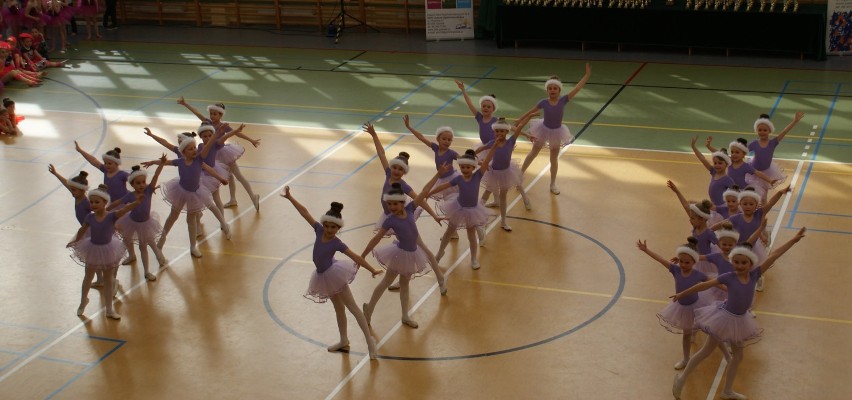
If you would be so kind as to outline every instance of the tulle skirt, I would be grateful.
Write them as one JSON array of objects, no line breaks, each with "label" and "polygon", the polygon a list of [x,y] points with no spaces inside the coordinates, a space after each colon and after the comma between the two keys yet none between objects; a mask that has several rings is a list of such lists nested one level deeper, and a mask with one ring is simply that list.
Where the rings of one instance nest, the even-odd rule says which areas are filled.
[{"label": "tulle skirt", "polygon": [[195,192],[190,192],[179,185],[179,178],[175,178],[162,185],[164,200],[173,207],[189,213],[199,212],[213,204],[212,193],[205,185],[201,184]]},{"label": "tulle skirt", "polygon": [[217,152],[216,156],[217,166],[221,163],[227,165],[232,164],[238,160],[245,152],[245,148],[237,144],[233,143],[227,143]]},{"label": "tulle skirt", "polygon": [[490,214],[486,208],[482,204],[480,200],[475,207],[462,207],[457,200],[458,194],[457,194],[440,203],[439,207],[440,211],[448,217],[448,222],[457,229],[464,229],[478,227],[487,224]]},{"label": "tulle skirt", "polygon": [[81,17],[94,17],[98,16],[99,12],[98,13],[98,8],[95,4],[87,5],[83,4],[78,7],[75,14]]},{"label": "tulle skirt", "polygon": [[[385,221],[389,215],[382,212],[380,216],[374,226],[374,233],[379,231],[382,228]],[[414,210],[414,214],[413,216],[415,221],[419,219],[423,211],[422,207],[418,207]],[[393,229],[388,229],[383,237],[389,237],[394,235]]]},{"label": "tulle skirt", "polygon": [[122,238],[126,240],[130,240],[134,243],[156,243],[159,239],[162,232],[162,226],[160,222],[159,215],[155,212],[151,212],[148,220],[141,222],[137,222],[130,218],[130,213],[126,214],[117,221],[116,228],[121,234]]},{"label": "tulle skirt", "polygon": [[334,260],[331,266],[321,274],[314,269],[306,292],[303,296],[317,303],[324,303],[332,296],[342,292],[355,278],[359,267],[350,261],[345,262]]},{"label": "tulle skirt", "polygon": [[[715,211],[711,211],[710,216],[710,217],[707,222],[708,226],[712,226],[725,220],[726,218],[717,212]],[[719,207],[726,207],[726,205],[722,204],[724,205],[716,205],[717,209]]]},{"label": "tulle skirt", "polygon": [[[201,178],[201,185],[205,187],[212,193],[219,189],[223,184],[216,178],[206,172],[203,172]],[[213,169],[223,178],[228,179],[230,173],[228,168],[225,163],[217,162]]]},{"label": "tulle skirt", "polygon": [[698,300],[690,305],[683,305],[678,302],[671,302],[662,310],[657,314],[658,319],[661,325],[670,332],[679,334],[688,333],[692,333],[698,330],[694,322],[695,312],[698,308],[705,307],[711,304],[713,300],[706,292],[700,292]]},{"label": "tulle skirt", "polygon": [[703,273],[709,277],[707,278],[713,279],[718,275],[718,271],[716,266],[712,262],[704,260],[706,261],[697,261],[693,267],[694,269]]},{"label": "tulle skirt", "polygon": [[127,249],[121,239],[118,235],[114,235],[109,243],[100,245],[92,243],[91,238],[82,239],[71,246],[71,257],[79,264],[87,268],[98,270],[108,270],[117,268]]},{"label": "tulle skirt", "polygon": [[760,340],[763,330],[757,323],[755,318],[752,317],[747,313],[740,315],[736,315],[729,312],[723,308],[724,302],[716,301],[710,305],[700,308],[695,311],[695,322],[697,327],[718,341],[741,347],[756,343]]},{"label": "tulle skirt", "polygon": [[407,251],[398,247],[396,241],[392,244],[388,244],[374,249],[373,254],[376,259],[383,268],[390,272],[394,272],[405,278],[413,279],[413,278],[427,274],[431,269],[431,265],[427,254],[419,245],[415,251]]},{"label": "tulle skirt", "polygon": [[[437,201],[445,201],[451,196],[458,193],[458,186],[450,186],[450,187],[440,192],[434,194],[430,197]],[[456,177],[461,175],[459,171],[455,170],[451,175],[445,178],[439,178],[436,182],[433,187],[437,187],[449,182]]]},{"label": "tulle skirt", "polygon": [[68,20],[67,14],[62,11],[56,14],[46,13],[42,13],[42,22],[47,26],[51,26],[56,27],[63,26],[68,23],[69,19]]},{"label": "tulle skirt", "polygon": [[529,132],[530,136],[534,138],[536,142],[543,142],[549,147],[564,147],[571,143],[574,139],[568,127],[563,124],[559,127],[554,129],[546,127],[543,123],[543,119],[534,119],[529,122],[530,127]]},{"label": "tulle skirt", "polygon": [[761,171],[769,177],[772,181],[778,180],[774,183],[767,182],[752,174],[747,174],[745,178],[747,184],[755,188],[755,191],[763,198],[765,198],[769,190],[776,187],[786,181],[787,177],[783,172],[783,170],[776,162],[772,162],[768,169]]},{"label": "tulle skirt", "polygon": [[508,168],[500,170],[489,169],[482,178],[481,186],[492,193],[499,193],[501,188],[507,190],[517,187],[522,183],[522,179],[523,173],[518,162],[514,159],[512,159]]}]

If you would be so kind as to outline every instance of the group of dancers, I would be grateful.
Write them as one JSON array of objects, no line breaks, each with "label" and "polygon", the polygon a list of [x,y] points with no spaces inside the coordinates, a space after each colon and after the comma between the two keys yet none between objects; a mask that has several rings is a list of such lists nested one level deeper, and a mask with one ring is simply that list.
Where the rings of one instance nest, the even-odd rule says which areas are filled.
[{"label": "group of dancers", "polygon": [[[696,148],[697,136],[692,139],[692,149],[711,177],[708,189],[709,199],[698,202],[688,201],[674,182],[668,180],[667,185],[676,195],[688,218],[691,229],[687,243],[675,249],[673,258],[668,259],[651,250],[643,239],[636,242],[637,248],[658,262],[674,277],[676,294],[670,297],[674,300],[656,315],[667,330],[682,335],[683,358],[673,367],[683,372],[675,374],[672,390],[675,399],[680,399],[687,377],[718,347],[727,361],[725,384],[721,395],[721,399],[747,399],[745,395],[735,392],[733,386],[745,347],[760,340],[762,332],[751,310],[756,291],[763,291],[763,277],[779,257],[805,236],[805,228],[801,228],[792,238],[767,252],[771,237],[766,233],[767,216],[772,208],[791,188],[787,186],[768,196],[769,191],[786,180],[782,170],[773,160],[775,149],[785,136],[805,115],[799,111],[788,126],[772,138],[775,128],[768,115],[762,114],[755,122],[753,128],[758,138],[750,142],[742,138],[732,141],[727,148],[717,149],[712,146],[712,136],[706,139],[705,144],[712,153],[712,163]],[[708,339],[697,353],[690,355],[693,336],[698,330],[706,333]],[[754,155],[750,161],[745,158],[751,151]]]}]

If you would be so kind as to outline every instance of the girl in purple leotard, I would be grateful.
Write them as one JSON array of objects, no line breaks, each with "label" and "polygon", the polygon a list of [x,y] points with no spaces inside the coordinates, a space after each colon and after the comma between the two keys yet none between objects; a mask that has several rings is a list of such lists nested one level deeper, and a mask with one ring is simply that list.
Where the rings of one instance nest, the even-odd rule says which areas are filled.
[{"label": "girl in purple leotard", "polygon": [[804,116],[804,112],[797,112],[792,122],[785,127],[776,137],[770,139],[769,135],[775,131],[774,126],[767,114],[761,114],[754,124],[754,131],[758,135],[758,139],[750,142],[747,147],[753,154],[750,163],[755,170],[763,172],[774,182],[771,184],[761,179],[755,179],[753,175],[746,176],[746,180],[749,185],[753,186],[760,195],[763,203],[767,198],[768,191],[786,180],[786,175],[784,175],[781,167],[773,161],[774,153],[777,146]]},{"label": "girl in purple leotard", "polygon": [[711,305],[697,309],[695,313],[695,322],[698,328],[708,334],[705,344],[688,362],[682,374],[675,374],[672,390],[675,399],[679,399],[685,382],[691,372],[721,343],[727,343],[731,346],[732,358],[726,369],[726,381],[721,395],[721,399],[747,399],[744,395],[734,392],[732,386],[742,359],[744,347],[759,340],[762,332],[755,319],[748,315],[747,311],[752,303],[756,281],[772,267],[777,259],[785,253],[796,243],[804,237],[806,229],[802,227],[794,237],[771,252],[762,263],[758,262],[758,256],[747,246],[741,246],[731,250],[731,260],[735,272],[724,273],[715,278],[693,286],[672,296],[675,302],[699,292],[720,284],[726,285],[728,290],[728,299],[724,302],[716,302]]},{"label": "girl in purple leotard", "polygon": [[734,181],[727,175],[727,168],[732,162],[725,149],[713,152],[712,157],[712,165],[698,149],[696,145],[698,137],[694,136],[691,141],[691,147],[695,155],[709,173],[711,177],[708,189],[709,200],[718,208],[725,203],[723,195],[724,191],[735,185]]},{"label": "girl in purple leotard", "polygon": [[[704,200],[700,202],[688,202],[673,181],[667,181],[668,186],[677,196],[682,206],[688,217],[692,230],[690,235],[696,239],[698,255],[705,255],[710,254],[713,248],[718,242],[715,234],[713,230],[709,228],[708,223],[713,205],[710,200]],[[694,268],[711,278],[716,276],[717,272],[714,265],[706,261],[696,260]]]},{"label": "girl in purple leotard", "polygon": [[[331,209],[321,216],[319,223],[312,217],[306,208],[291,195],[289,186],[285,186],[281,196],[289,200],[300,214],[315,231],[315,241],[313,249],[313,260],[315,265],[305,297],[317,303],[323,303],[330,299],[335,311],[341,341],[328,347],[329,352],[348,352],[350,347],[347,330],[346,308],[355,317],[366,339],[369,357],[376,360],[376,343],[370,332],[368,323],[354,298],[348,285],[354,280],[359,266],[363,266],[375,276],[384,272],[373,267],[362,257],[353,251],[335,235],[345,225],[341,212],[344,204],[331,202]],[[349,263],[336,260],[334,256],[338,251],[351,258],[354,263]]]}]

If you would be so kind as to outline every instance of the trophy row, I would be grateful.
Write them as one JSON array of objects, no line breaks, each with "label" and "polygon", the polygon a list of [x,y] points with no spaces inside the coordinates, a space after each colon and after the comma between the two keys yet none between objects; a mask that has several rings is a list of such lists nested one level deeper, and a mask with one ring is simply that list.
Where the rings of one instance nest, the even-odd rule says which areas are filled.
[{"label": "trophy row", "polygon": [[[778,8],[782,12],[797,12],[799,7],[799,0],[685,0],[685,9],[692,10],[745,11],[749,12],[757,8],[757,12],[775,12]],[[513,5],[547,7],[607,8],[638,8],[643,9],[649,7],[652,0],[503,0],[505,5]],[[674,0],[667,0],[667,5],[674,5]],[[778,5],[783,1],[783,6],[779,8]]]}]

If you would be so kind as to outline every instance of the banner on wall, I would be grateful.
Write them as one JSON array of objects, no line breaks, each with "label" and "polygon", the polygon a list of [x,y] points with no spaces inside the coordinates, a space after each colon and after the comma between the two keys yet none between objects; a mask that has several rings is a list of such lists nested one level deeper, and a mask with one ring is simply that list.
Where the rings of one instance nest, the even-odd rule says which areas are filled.
[{"label": "banner on wall", "polygon": [[828,35],[827,40],[827,53],[836,55],[843,54],[852,54],[852,0],[828,0],[827,13],[828,22],[827,31]]},{"label": "banner on wall", "polygon": [[425,4],[426,40],[453,39],[474,39],[473,5],[472,0],[426,0]]}]

